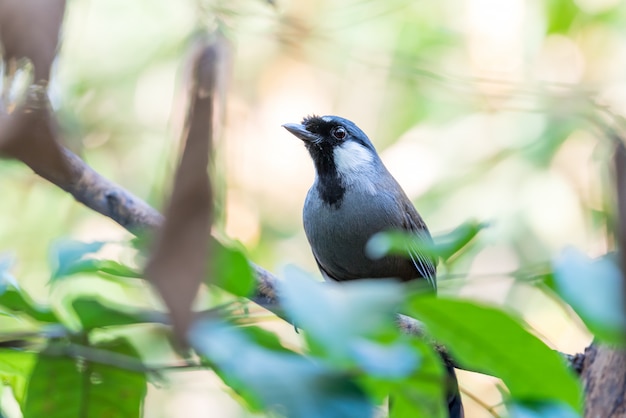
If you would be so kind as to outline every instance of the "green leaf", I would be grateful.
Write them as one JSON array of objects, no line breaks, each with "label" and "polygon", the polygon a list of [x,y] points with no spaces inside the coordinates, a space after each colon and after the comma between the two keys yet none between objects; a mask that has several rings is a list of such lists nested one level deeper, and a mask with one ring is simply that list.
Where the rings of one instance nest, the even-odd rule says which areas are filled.
[{"label": "green leaf", "polygon": [[34,302],[19,290],[14,288],[6,288],[3,293],[0,294],[0,307],[16,313],[22,313],[37,321],[43,322],[58,323],[60,322],[56,316],[49,308],[35,304]]},{"label": "green leaf", "polygon": [[581,252],[573,248],[566,248],[553,263],[554,272],[552,284],[555,291],[580,317],[588,328],[598,337],[608,342],[622,344],[626,344],[626,319],[624,305],[623,279],[619,268],[613,259],[606,257],[592,260]]},{"label": "green leaf", "polygon": [[558,33],[568,33],[576,20],[576,18],[581,13],[576,3],[568,0],[549,0],[543,3],[547,20],[547,30],[549,34]]},{"label": "green leaf", "polygon": [[53,265],[53,272],[51,280],[53,280],[80,272],[85,268],[89,270],[89,261],[85,257],[96,253],[104,246],[105,242],[94,242],[88,243],[72,240],[60,240],[55,242],[51,249],[51,261]]},{"label": "green leaf", "polygon": [[420,366],[412,375],[405,379],[395,382],[390,395],[390,418],[443,418],[448,416],[448,410],[445,401],[444,389],[446,385],[444,381],[445,375],[441,360],[431,347],[417,339],[412,339],[412,346],[419,354],[421,359]]},{"label": "green leaf", "polygon": [[22,375],[26,376],[30,373],[35,357],[34,353],[11,349],[0,349],[0,374]]},{"label": "green leaf", "polygon": [[[145,375],[108,365],[101,364],[82,359],[72,359],[59,356],[59,352],[62,348],[62,343],[52,343],[40,354],[30,377],[23,414],[24,418],[65,418],[69,417],[110,418],[140,417],[141,405],[146,393],[147,388]],[[115,341],[93,347],[102,350],[106,350],[140,360],[135,350],[126,340],[119,339]]]},{"label": "green leaf", "polygon": [[388,254],[395,254],[410,257],[409,249],[419,249],[419,252],[431,257],[440,257],[445,261],[449,259],[467,245],[480,231],[488,226],[487,223],[470,220],[460,225],[451,232],[434,237],[433,243],[427,242],[421,237],[413,233],[405,231],[387,231],[378,233],[371,237],[366,246],[366,251],[369,257],[375,259],[379,259]]},{"label": "green leaf", "polygon": [[421,237],[411,232],[396,230],[391,230],[378,233],[372,236],[367,243],[365,250],[368,257],[375,260],[391,254],[410,257],[409,249],[417,249],[422,254],[429,257],[437,257],[435,245],[426,241]]},{"label": "green leaf", "polygon": [[68,240],[63,240],[56,243],[53,247],[51,253],[53,268],[53,272],[51,278],[53,282],[66,277],[79,273],[104,273],[120,277],[135,278],[143,277],[142,273],[130,267],[113,260],[102,259],[94,258],[95,254],[107,243],[99,242],[86,243],[78,241]]},{"label": "green leaf", "polygon": [[5,383],[6,381],[11,388],[15,397],[19,404],[23,406],[24,398],[28,381],[30,375],[36,360],[36,354],[29,352],[17,350],[0,349],[0,376]]},{"label": "green leaf", "polygon": [[547,400],[564,402],[576,409],[580,408],[581,390],[579,381],[569,369],[561,357],[523,327],[519,321],[498,309],[471,302],[442,298],[436,298],[418,295],[412,298],[409,305],[410,313],[425,323],[430,333],[448,348],[460,363],[502,379],[509,389],[514,400],[535,401]]},{"label": "green leaf", "polygon": [[80,322],[83,329],[88,330],[105,327],[131,325],[140,323],[151,322],[161,319],[161,315],[155,312],[143,311],[129,309],[129,307],[120,305],[116,306],[110,303],[104,304],[98,300],[87,297],[80,297],[72,301],[72,306]]},{"label": "green leaf", "polygon": [[113,260],[107,260],[93,259],[91,265],[85,264],[86,268],[91,268],[91,270],[85,270],[82,272],[100,272],[116,276],[130,278],[142,278],[144,274],[130,267]]},{"label": "green leaf", "polygon": [[291,353],[291,351],[284,347],[280,341],[279,337],[274,333],[258,327],[253,326],[251,327],[246,327],[245,332],[246,336],[250,338],[254,343],[260,347],[268,349],[274,351],[280,351],[287,352]]},{"label": "green leaf", "polygon": [[249,334],[250,327],[238,328],[217,320],[204,320],[195,324],[189,334],[192,346],[213,364],[215,369],[226,383],[246,400],[249,406],[256,410],[263,410],[270,414],[275,413],[280,416],[304,418],[358,418],[372,416],[374,408],[361,388],[357,385],[345,374],[326,367],[323,363],[283,349],[273,350],[256,344]]},{"label": "green leaf", "polygon": [[332,282],[322,283],[314,281],[305,273],[294,267],[288,267],[284,274],[285,280],[278,282],[278,292],[282,307],[295,324],[306,331],[305,335],[313,350],[336,364],[345,365],[356,365],[377,376],[398,377],[410,375],[419,363],[419,358],[406,342],[399,339],[400,335],[395,324],[395,311],[403,303],[405,288],[402,284],[391,280],[361,280],[339,284]]},{"label": "green leaf", "polygon": [[14,313],[22,313],[28,315],[33,319],[42,322],[46,322],[59,323],[57,317],[52,313],[48,307],[40,306],[35,303],[26,295],[19,288],[15,279],[9,272],[13,265],[14,261],[13,257],[2,255],[0,258],[0,309],[3,308]]},{"label": "green leaf", "polygon": [[475,220],[468,220],[454,229],[453,231],[434,237],[435,246],[435,250],[438,256],[442,258],[444,261],[449,259],[467,245],[473,238],[477,236],[480,231],[488,227],[488,223]]},{"label": "green leaf", "polygon": [[213,238],[211,241],[211,256],[209,259],[211,264],[209,272],[211,276],[209,277],[210,283],[215,285],[237,296],[245,297],[250,295],[255,287],[255,281],[253,273],[248,261],[243,252],[237,249],[225,246]]}]

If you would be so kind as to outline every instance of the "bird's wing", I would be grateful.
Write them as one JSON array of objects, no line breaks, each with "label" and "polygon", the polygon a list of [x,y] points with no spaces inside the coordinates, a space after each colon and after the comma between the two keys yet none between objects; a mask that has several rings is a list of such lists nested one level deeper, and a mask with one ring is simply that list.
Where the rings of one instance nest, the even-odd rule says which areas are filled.
[{"label": "bird's wing", "polygon": [[364,278],[353,275],[349,272],[342,269],[333,269],[336,271],[331,272],[331,268],[325,266],[321,263],[319,258],[317,254],[313,250],[313,255],[319,269],[322,275],[325,280],[336,281],[344,281],[357,279]]},{"label": "bird's wing", "polygon": [[[417,243],[411,243],[408,250],[412,263],[421,276],[425,278],[435,291],[437,290],[436,275],[436,259],[426,254],[421,246]],[[432,243],[432,239],[426,225],[421,217],[410,202],[405,203],[404,211],[405,217],[403,226],[405,230],[415,233],[426,245]]]}]

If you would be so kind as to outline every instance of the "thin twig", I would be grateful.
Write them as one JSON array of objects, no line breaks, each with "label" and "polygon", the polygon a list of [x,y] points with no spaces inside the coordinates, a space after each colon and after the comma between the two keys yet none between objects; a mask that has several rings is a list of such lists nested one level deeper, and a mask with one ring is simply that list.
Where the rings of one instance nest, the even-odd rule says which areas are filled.
[{"label": "thin twig", "polygon": [[495,407],[499,406],[498,405],[490,406],[480,399],[480,398],[468,391],[463,389],[463,387],[459,388],[463,394],[479,405],[485,410],[494,418],[501,418],[501,416],[495,411]]},{"label": "thin twig", "polygon": [[[139,230],[151,230],[162,222],[162,216],[154,209],[137,197],[102,176],[91,168],[77,156],[64,149],[65,154],[71,156],[72,173],[82,179],[81,187],[63,187],[57,184],[51,179],[46,179],[68,192],[78,201],[97,212],[114,220],[131,232]],[[258,265],[251,263],[257,282],[256,292],[251,300],[289,322],[282,314],[280,305],[276,295],[275,284],[278,279],[275,275]],[[426,331],[424,325],[416,319],[404,316],[399,316],[398,321],[399,326],[405,333],[426,339]],[[445,362],[457,368],[469,371],[467,367],[459,364],[451,357],[446,348],[438,344],[433,345]],[[100,194],[88,192],[90,190],[101,190],[113,196],[124,196],[123,199],[113,199],[112,204],[115,210],[111,210],[109,205],[102,205],[99,201]],[[563,354],[564,358],[577,362],[569,364],[580,364],[579,359],[580,353],[574,356]],[[120,213],[124,213],[124,217],[115,216]]]},{"label": "thin twig", "polygon": [[76,359],[82,359],[91,362],[115,367],[134,372],[141,373],[151,374],[162,379],[161,373],[165,371],[188,369],[206,369],[206,366],[198,363],[190,362],[157,366],[147,366],[138,358],[93,347],[89,347],[77,344],[53,344],[46,348],[41,354],[43,355],[59,357],[68,357]]}]

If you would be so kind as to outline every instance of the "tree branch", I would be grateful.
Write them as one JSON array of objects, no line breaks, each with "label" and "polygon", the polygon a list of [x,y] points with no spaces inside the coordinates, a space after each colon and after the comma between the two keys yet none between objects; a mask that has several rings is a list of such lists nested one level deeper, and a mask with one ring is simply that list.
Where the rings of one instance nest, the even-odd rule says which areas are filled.
[{"label": "tree branch", "polygon": [[[63,149],[63,153],[67,158],[70,169],[71,177],[69,181],[60,182],[52,176],[42,176],[47,180],[69,193],[78,201],[93,210],[110,218],[131,232],[136,233],[140,231],[153,230],[160,226],[163,221],[163,216],[155,209],[142,200],[120,186],[105,178],[90,167],[79,157],[67,149]],[[276,293],[275,284],[278,279],[274,274],[258,265],[251,263],[257,282],[256,292],[250,300],[282,317],[280,307]],[[403,332],[421,338],[429,339],[424,326],[419,320],[399,314],[397,321],[398,325]],[[444,346],[434,343],[429,341],[447,363],[457,368],[472,371],[454,361]],[[582,354],[571,355],[562,354],[564,359],[576,370],[580,368]]]},{"label": "tree branch", "polygon": [[70,177],[68,181],[61,182],[45,173],[38,173],[44,178],[69,193],[79,202],[99,213],[110,218],[134,234],[144,230],[154,230],[163,223],[164,218],[158,211],[120,186],[105,178],[95,171],[76,155],[64,147],[63,152],[70,170]]},{"label": "tree branch", "polygon": [[[3,141],[10,144],[20,141],[23,132],[28,132],[31,139],[26,145],[33,145],[37,136],[47,137],[46,143],[54,145],[53,150],[57,150],[61,158],[60,164],[52,165],[49,159],[41,158],[46,153],[34,153],[37,147],[29,146],[6,154],[24,162],[37,174],[69,193],[79,202],[99,213],[110,218],[134,234],[145,231],[155,231],[163,225],[164,217],[155,209],[142,200],[120,186],[105,178],[89,166],[79,157],[59,144],[57,131],[55,127],[56,121],[49,106],[47,96],[41,86],[37,86],[38,94],[28,95],[22,115],[30,115],[33,108],[39,111],[38,115],[48,121],[40,130],[32,132],[15,129],[9,140]],[[276,276],[258,265],[251,263],[257,282],[256,292],[251,300],[289,322],[283,314],[275,291]],[[456,362],[444,347],[438,344],[429,337],[423,324],[415,319],[399,314],[397,321],[399,328],[406,333],[426,340],[436,349],[446,363],[460,369],[473,371]],[[582,363],[579,356],[570,356],[563,354],[564,359],[574,366]],[[15,115],[10,115],[5,122],[9,127]],[[19,128],[31,125],[20,123]],[[0,134],[0,149],[3,142]]]}]

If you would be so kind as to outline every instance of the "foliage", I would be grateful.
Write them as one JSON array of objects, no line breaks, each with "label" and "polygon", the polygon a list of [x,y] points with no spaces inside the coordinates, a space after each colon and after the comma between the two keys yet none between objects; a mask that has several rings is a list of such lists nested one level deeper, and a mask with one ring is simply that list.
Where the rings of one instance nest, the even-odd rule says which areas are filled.
[{"label": "foliage", "polygon": [[480,370],[487,374],[500,377],[510,391],[513,399],[528,401],[542,401],[547,399],[567,404],[572,408],[577,409],[581,402],[581,388],[576,376],[569,370],[561,357],[523,327],[520,322],[499,309],[468,302],[444,298],[433,298],[429,296],[419,296],[409,301],[408,312],[423,320],[434,337],[452,351],[453,356],[462,364],[470,365],[473,370]]},{"label": "foliage", "polygon": [[[253,196],[245,217],[254,232],[244,247],[212,241],[209,276],[193,307],[205,314],[189,333],[193,353],[171,345],[167,314],[142,279],[145,250],[117,230],[118,241],[80,242],[77,238],[115,228],[49,186],[32,181],[32,173],[3,159],[0,245],[18,257],[0,255],[0,376],[26,417],[142,416],[147,388],[160,386],[172,368],[213,370],[251,414],[305,417],[370,415],[391,397],[393,417],[444,417],[442,361],[429,343],[400,333],[392,319],[396,309],[420,319],[462,365],[501,378],[508,415],[519,418],[580,416],[581,386],[566,365],[532,328],[550,312],[532,301],[539,295],[547,295],[567,312],[570,327],[581,318],[583,331],[606,343],[625,343],[619,267],[611,253],[592,260],[586,255],[606,246],[613,215],[596,174],[582,180],[581,172],[605,169],[605,144],[589,133],[589,121],[603,112],[583,90],[586,80],[597,84],[603,75],[618,81],[602,86],[606,92],[620,91],[624,6],[613,2],[553,0],[532,6],[506,20],[498,17],[500,2],[467,2],[487,5],[488,22],[480,21],[476,39],[470,36],[477,13],[462,14],[457,1],[435,2],[386,1],[300,2],[215,1],[143,2],[106,2],[72,2],[55,88],[62,90],[53,100],[70,147],[85,150],[93,167],[158,206],[163,201],[174,154],[166,131],[179,113],[173,90],[181,56],[201,28],[219,26],[239,47],[234,71],[236,116],[222,134],[237,150],[235,159],[216,164],[235,192],[218,203],[218,211],[232,206],[242,212],[241,194]],[[434,232],[471,218],[422,250],[440,259],[440,299],[421,294],[420,289],[388,281],[322,285],[298,268],[285,269],[280,286],[280,303],[297,330],[278,333],[248,298],[256,285],[247,257],[269,263],[300,257],[305,245],[295,207],[302,202],[291,178],[299,164],[284,142],[273,142],[279,125],[267,108],[297,117],[310,112],[349,111],[365,122],[384,159],[397,148],[410,172],[403,184],[420,183],[411,195]],[[514,260],[515,271],[495,272],[523,296],[506,291],[507,308],[458,295],[478,255],[492,247],[505,248],[489,260],[497,266],[501,253]],[[402,252],[409,237],[392,232],[379,235],[369,245],[373,256]],[[520,74],[477,65],[476,44],[488,62],[515,68]],[[521,48],[509,48],[502,33],[512,28]],[[537,68],[558,74],[574,72],[572,79],[547,79]],[[497,31],[495,45],[482,37],[495,27]],[[43,265],[49,242],[62,236],[49,249],[50,266]],[[215,229],[228,229],[229,222],[218,217]],[[110,256],[109,246],[121,247],[119,258]],[[406,143],[421,144],[418,151],[407,152]],[[300,331],[297,345],[285,341]],[[542,319],[525,322],[534,311]],[[577,249],[560,250],[574,241]],[[529,62],[514,61],[523,54]]]},{"label": "foliage", "polygon": [[598,337],[607,342],[623,345],[626,341],[626,336],[623,332],[626,328],[626,318],[622,312],[625,305],[623,292],[615,291],[622,287],[622,275],[614,257],[608,255],[593,261],[575,248],[567,248],[554,262],[554,273],[547,282],[548,286],[560,295],[562,299],[574,309],[589,328]]},{"label": "foliage", "polygon": [[[53,341],[40,352],[28,378],[28,387],[23,406],[24,418],[47,417],[131,417],[140,415],[142,402],[147,390],[146,377],[143,373],[112,366],[84,359],[61,357],[67,342]],[[109,353],[114,353],[134,358],[138,357],[136,351],[127,341],[118,340],[105,343],[86,345],[94,350],[105,350]]]},{"label": "foliage", "polygon": [[[560,357],[526,329],[520,319],[500,309],[460,300],[423,294],[394,281],[377,280],[338,284],[316,282],[300,269],[289,267],[284,273],[278,289],[285,314],[301,330],[304,346],[299,350],[286,347],[277,335],[249,322],[253,318],[240,311],[240,274],[225,273],[220,283],[224,289],[233,289],[231,301],[214,309],[191,329],[190,342],[202,359],[201,366],[214,370],[251,410],[286,416],[308,417],[327,416],[346,417],[369,416],[390,395],[394,400],[391,417],[417,416],[445,417],[442,381],[444,374],[439,358],[428,345],[402,333],[395,324],[394,315],[398,307],[424,322],[433,336],[446,345],[461,364],[500,377],[511,392],[506,396],[512,404],[514,416],[561,416],[566,407],[549,407],[545,405],[569,405],[569,415],[579,408],[581,392],[577,380]],[[22,406],[25,417],[55,414],[59,416],[139,416],[148,381],[159,371],[145,364],[132,344],[133,337],[119,337],[103,340],[99,330],[107,329],[107,336],[129,327],[156,327],[155,318],[162,318],[158,310],[117,304],[103,295],[98,299],[77,295],[70,304],[80,324],[79,330],[60,318],[48,307],[34,304],[25,292],[8,284],[0,298],[0,305],[8,315],[16,315],[33,326],[32,337],[20,337],[20,344],[0,350],[0,372]],[[130,285],[124,274],[132,268],[121,268],[119,277],[109,268],[110,262],[95,255],[104,243],[95,244],[72,242],[71,256],[54,257],[52,262],[54,271],[71,271],[75,274],[99,274],[93,266],[103,266],[124,285]],[[239,250],[223,247],[213,271],[249,272],[248,262]],[[468,242],[466,234],[458,234],[455,246],[460,249]],[[74,278],[53,276],[51,286]],[[96,257],[97,262],[81,262],[86,257]],[[46,334],[52,323],[57,327],[54,333]],[[215,240],[213,249],[223,246]],[[53,390],[58,396],[45,396]],[[63,253],[56,244],[54,251]]]}]

